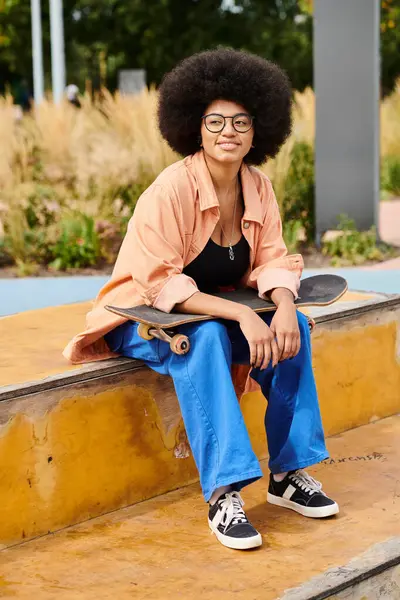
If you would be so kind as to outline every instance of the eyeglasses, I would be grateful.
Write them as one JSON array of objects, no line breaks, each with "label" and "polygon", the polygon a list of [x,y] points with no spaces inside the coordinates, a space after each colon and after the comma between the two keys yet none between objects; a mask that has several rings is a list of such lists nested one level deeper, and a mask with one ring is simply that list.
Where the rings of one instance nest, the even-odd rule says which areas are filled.
[{"label": "eyeglasses", "polygon": [[202,116],[206,129],[212,133],[219,133],[225,128],[226,124],[226,119],[232,119],[232,123],[233,127],[237,132],[241,133],[245,133],[250,130],[253,124],[254,118],[250,115],[246,113],[239,113],[231,117],[225,117],[222,115],[213,113]]}]

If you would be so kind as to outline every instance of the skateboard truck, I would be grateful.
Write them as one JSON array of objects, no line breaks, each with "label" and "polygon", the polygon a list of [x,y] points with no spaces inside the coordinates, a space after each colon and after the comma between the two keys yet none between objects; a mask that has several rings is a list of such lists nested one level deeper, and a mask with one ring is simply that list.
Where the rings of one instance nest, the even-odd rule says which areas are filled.
[{"label": "skateboard truck", "polygon": [[189,352],[190,348],[190,342],[188,336],[181,334],[175,334],[171,331],[155,328],[143,323],[139,323],[137,334],[143,339],[149,340],[156,338],[168,343],[172,351],[173,352],[178,355],[183,355]]}]

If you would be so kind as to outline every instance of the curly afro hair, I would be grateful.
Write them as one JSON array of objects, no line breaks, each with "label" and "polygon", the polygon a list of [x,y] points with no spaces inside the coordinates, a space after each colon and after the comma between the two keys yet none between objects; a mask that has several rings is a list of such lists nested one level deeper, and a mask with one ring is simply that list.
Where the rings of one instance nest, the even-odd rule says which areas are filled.
[{"label": "curly afro hair", "polygon": [[292,92],[290,83],[285,73],[275,64],[247,52],[224,48],[196,53],[185,59],[163,78],[160,88],[158,115],[160,131],[171,147],[180,154],[185,156],[196,153],[200,147],[199,139],[201,123],[201,118],[205,113],[207,107],[214,101],[220,99],[233,101],[245,107],[248,112],[255,117],[253,147],[245,158],[246,163],[258,165],[275,156],[291,131],[291,112]]}]

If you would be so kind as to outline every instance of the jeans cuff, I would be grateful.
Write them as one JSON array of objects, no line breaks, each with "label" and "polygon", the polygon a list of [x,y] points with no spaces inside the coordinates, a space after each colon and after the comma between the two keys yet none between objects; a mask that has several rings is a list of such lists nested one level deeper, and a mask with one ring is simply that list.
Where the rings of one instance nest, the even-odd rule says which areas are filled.
[{"label": "jeans cuff", "polygon": [[223,486],[238,484],[239,486],[243,481],[252,480],[248,482],[251,483],[263,477],[263,473],[260,467],[258,469],[239,474],[238,475],[216,481],[211,491],[202,491],[206,502],[208,502],[210,498],[216,489]]},{"label": "jeans cuff", "polygon": [[275,475],[278,474],[304,468],[318,463],[324,460],[329,457],[329,453],[325,449],[325,451],[316,455],[305,460],[285,464],[281,465],[269,465],[270,472]]}]

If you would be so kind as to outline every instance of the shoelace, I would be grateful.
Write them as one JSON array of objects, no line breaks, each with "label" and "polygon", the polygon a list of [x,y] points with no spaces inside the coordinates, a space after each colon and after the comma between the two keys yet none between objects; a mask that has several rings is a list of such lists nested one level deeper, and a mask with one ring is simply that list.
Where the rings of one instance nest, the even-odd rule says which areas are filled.
[{"label": "shoelace", "polygon": [[225,494],[225,498],[218,502],[219,506],[222,511],[221,518],[221,522],[224,526],[224,533],[229,526],[241,523],[247,523],[247,518],[242,508],[244,502],[240,496],[239,492],[234,491]]},{"label": "shoelace", "polygon": [[300,469],[289,475],[289,479],[292,479],[301,489],[307,493],[312,494],[317,492],[325,495],[322,489],[322,484],[316,480],[303,470]]}]

